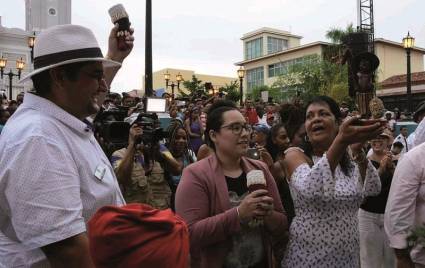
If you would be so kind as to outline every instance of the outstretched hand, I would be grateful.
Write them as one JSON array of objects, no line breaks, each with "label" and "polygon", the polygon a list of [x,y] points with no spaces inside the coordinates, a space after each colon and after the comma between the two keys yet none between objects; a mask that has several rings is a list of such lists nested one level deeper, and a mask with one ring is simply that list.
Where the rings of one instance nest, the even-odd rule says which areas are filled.
[{"label": "outstretched hand", "polygon": [[118,31],[118,24],[117,22],[111,30],[108,41],[108,50],[107,57],[114,61],[121,62],[121,64],[128,55],[129,55],[132,50],[134,46],[134,38],[133,34],[135,30],[131,27],[129,31],[125,31],[125,37],[126,49],[121,51],[118,47],[118,41],[117,37]]},{"label": "outstretched hand", "polygon": [[340,127],[338,135],[340,139],[340,141],[346,145],[357,143],[363,143],[371,139],[376,137],[384,131],[385,127],[381,122],[381,120],[366,120],[367,125],[359,125],[360,119],[359,117],[351,117],[342,123]]}]

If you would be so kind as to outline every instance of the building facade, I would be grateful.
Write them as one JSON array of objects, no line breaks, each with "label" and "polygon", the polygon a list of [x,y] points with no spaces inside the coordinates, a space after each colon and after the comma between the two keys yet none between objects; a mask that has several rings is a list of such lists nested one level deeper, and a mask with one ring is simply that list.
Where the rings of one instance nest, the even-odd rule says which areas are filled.
[{"label": "building facade", "polygon": [[[379,98],[383,100],[386,108],[390,110],[394,110],[394,108],[398,108],[401,112],[408,108],[407,101],[407,74],[401,75],[395,75],[381,82],[376,93]],[[412,104],[412,108],[415,109],[421,101],[425,101],[425,72],[424,71],[420,72],[415,72],[411,74],[411,86]]]},{"label": "building facade", "polygon": [[[301,36],[295,35],[288,32],[269,28],[262,28],[246,34],[241,39],[243,42],[243,50],[244,60],[236,63],[237,66],[243,66],[245,70],[244,87],[244,95],[251,92],[253,88],[264,85],[271,86],[276,82],[278,77],[286,73],[291,65],[306,61],[314,57],[323,57],[327,47],[333,44],[326,42],[315,42],[301,45]],[[377,37],[375,40],[375,53],[380,60],[380,64],[377,74],[377,81],[380,82],[392,76],[406,72],[406,53],[401,43],[395,42]],[[425,49],[416,47],[411,51],[412,72],[419,72],[424,70],[423,56],[425,55]]]},{"label": "building facade", "polygon": [[26,31],[33,32],[39,32],[44,29],[48,28],[52,26],[66,24],[71,24],[71,0],[25,0]]},{"label": "building facade", "polygon": [[[0,57],[7,59],[7,63],[4,69],[3,79],[0,80],[0,92],[5,93],[9,98],[9,77],[6,75],[10,70],[17,75],[16,60],[23,59],[25,63],[25,67],[22,72],[21,76],[25,75],[33,70],[31,58],[31,50],[28,44],[29,37],[40,32],[42,30],[55,25],[66,24],[71,24],[71,0],[25,0],[25,30],[17,28],[11,28],[3,27],[0,19]],[[12,97],[14,100],[19,92],[25,92],[31,89],[32,85],[31,81],[21,84],[18,83],[19,79],[15,75],[12,80]]]},{"label": "building facade", "polygon": [[[21,73],[21,77],[33,70],[31,62],[31,50],[28,45],[28,39],[31,33],[17,28],[7,28],[2,26],[0,16],[0,58],[8,59],[4,71],[3,79],[0,79],[0,91],[6,95],[9,99],[10,89],[9,87],[10,83],[8,74],[10,71],[15,74],[18,74],[18,70],[16,67],[16,61],[21,59],[25,62],[25,66]],[[17,94],[30,90],[32,86],[32,82],[27,82],[22,84],[18,83],[19,80],[17,76],[12,77],[12,98],[16,99]]]}]

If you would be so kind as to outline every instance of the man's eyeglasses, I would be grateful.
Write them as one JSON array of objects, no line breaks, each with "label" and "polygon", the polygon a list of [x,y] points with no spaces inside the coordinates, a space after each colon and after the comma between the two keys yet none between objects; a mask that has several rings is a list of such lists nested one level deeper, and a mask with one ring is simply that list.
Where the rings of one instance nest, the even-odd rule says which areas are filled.
[{"label": "man's eyeglasses", "polygon": [[233,134],[238,135],[240,135],[241,134],[243,129],[244,129],[248,132],[251,132],[252,129],[250,124],[246,123],[242,124],[240,123],[234,123],[232,124],[227,125],[220,127],[223,128],[227,128],[231,130]]},{"label": "man's eyeglasses", "polygon": [[81,70],[81,74],[82,73],[93,79],[95,79],[99,81],[100,83],[105,77],[103,72],[96,72],[98,71],[94,72],[94,73],[83,70]]}]

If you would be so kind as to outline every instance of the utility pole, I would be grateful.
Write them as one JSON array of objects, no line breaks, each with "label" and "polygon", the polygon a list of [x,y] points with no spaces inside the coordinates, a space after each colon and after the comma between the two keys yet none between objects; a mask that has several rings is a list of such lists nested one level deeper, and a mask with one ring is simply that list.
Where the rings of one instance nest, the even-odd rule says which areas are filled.
[{"label": "utility pole", "polygon": [[145,42],[145,80],[144,78],[145,84],[144,86],[145,90],[145,96],[149,97],[153,95],[153,91],[152,68],[152,0],[146,0],[146,19]]}]

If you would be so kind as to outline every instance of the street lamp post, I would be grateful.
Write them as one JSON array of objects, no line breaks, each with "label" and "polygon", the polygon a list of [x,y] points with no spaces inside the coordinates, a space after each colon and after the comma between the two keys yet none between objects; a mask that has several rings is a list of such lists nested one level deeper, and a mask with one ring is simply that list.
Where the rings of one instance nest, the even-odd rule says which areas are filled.
[{"label": "street lamp post", "polygon": [[411,79],[411,62],[410,58],[411,50],[414,46],[415,39],[412,36],[411,37],[409,31],[408,34],[404,39],[403,37],[403,45],[406,50],[407,62],[407,77],[406,81],[407,91],[407,100],[408,112],[410,113],[412,112],[412,108]]},{"label": "street lamp post", "polygon": [[213,86],[211,86],[208,90],[208,95],[213,96],[215,96],[216,92],[220,91],[218,90],[220,89],[217,89]]},{"label": "street lamp post", "polygon": [[240,86],[240,105],[242,108],[243,104],[243,80],[245,73],[245,71],[242,65],[238,70],[237,73],[239,78]]},{"label": "street lamp post", "polygon": [[33,35],[28,37],[28,46],[30,47],[31,51],[31,62],[33,62],[34,55],[34,51],[35,37],[35,33],[34,31]]},{"label": "street lamp post", "polygon": [[[23,59],[21,58],[18,60],[16,60],[16,68],[18,69],[18,73],[17,74],[13,73],[11,69],[10,69],[9,73],[6,73],[6,74],[9,78],[9,100],[12,100],[12,85],[13,77],[16,76],[20,79],[21,73],[25,66],[25,63]],[[4,69],[6,65],[7,61],[7,59],[2,57],[1,59],[0,57],[0,69],[1,77],[3,80],[4,73]]]},{"label": "street lamp post", "polygon": [[174,88],[177,86],[178,91],[180,88],[180,83],[183,79],[181,74],[179,72],[176,76],[176,81],[177,85],[173,80],[170,85],[169,83],[170,81],[170,76],[172,76],[168,73],[168,69],[167,71],[164,75],[164,78],[166,82],[166,90],[170,86],[172,90],[172,97],[173,101],[175,97],[174,92]]}]

